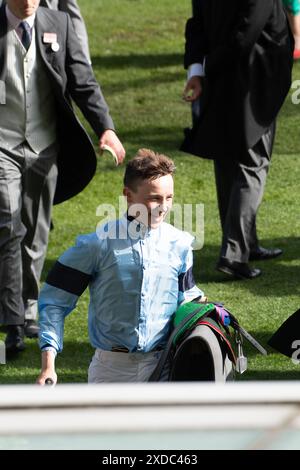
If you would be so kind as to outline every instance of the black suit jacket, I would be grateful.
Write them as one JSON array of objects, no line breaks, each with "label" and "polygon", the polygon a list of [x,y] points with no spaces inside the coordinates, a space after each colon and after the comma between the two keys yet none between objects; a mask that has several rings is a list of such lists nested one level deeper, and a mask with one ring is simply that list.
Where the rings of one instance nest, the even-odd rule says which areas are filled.
[{"label": "black suit jacket", "polygon": [[239,159],[245,150],[253,147],[272,124],[278,113],[290,88],[293,59],[293,41],[281,0],[200,0],[197,15],[188,20],[186,27],[186,48],[184,62],[186,68],[193,63],[205,61],[205,76],[200,120],[193,130],[187,136],[182,146],[183,150],[203,157],[217,159],[231,158]]},{"label": "black suit jacket", "polygon": [[[36,13],[35,25],[37,50],[40,54],[52,85],[56,103],[59,152],[58,157],[58,178],[54,203],[59,203],[70,198],[81,191],[89,182],[95,173],[96,165],[96,157],[93,145],[87,133],[76,117],[71,104],[71,98],[76,103],[99,138],[105,129],[114,129],[113,122],[109,114],[108,108],[91,68],[78,44],[78,39],[72,25],[69,15],[59,12],[40,7]],[[5,10],[5,3],[0,7],[0,112],[5,112],[6,46],[7,22]],[[43,41],[44,33],[56,33],[59,46],[59,51],[53,51],[51,45]]]}]

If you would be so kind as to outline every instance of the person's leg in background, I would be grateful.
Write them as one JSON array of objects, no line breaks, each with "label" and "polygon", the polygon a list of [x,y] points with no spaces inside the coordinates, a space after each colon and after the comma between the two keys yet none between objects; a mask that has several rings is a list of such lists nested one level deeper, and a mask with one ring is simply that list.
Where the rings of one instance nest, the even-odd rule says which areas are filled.
[{"label": "person's leg in background", "polygon": [[[262,199],[274,140],[275,126],[273,126],[259,141],[255,146],[246,153],[242,162],[234,161],[215,161],[215,168],[216,182],[220,215],[223,237],[220,258],[216,269],[241,278],[255,278],[262,272],[248,266],[249,259],[267,259],[275,257],[282,253],[280,249],[266,250],[259,247],[256,229],[256,215]],[[261,258],[258,257],[261,252]]]},{"label": "person's leg in background", "polygon": [[59,10],[67,12],[71,17],[74,28],[81,44],[86,57],[91,65],[91,58],[90,54],[89,47],[88,35],[85,23],[78,5],[77,0],[59,0],[59,4],[58,8]]},{"label": "person's leg in background", "polygon": [[294,60],[300,60],[300,0],[282,0],[287,10],[288,17],[290,26],[293,34],[295,43],[294,50]]}]

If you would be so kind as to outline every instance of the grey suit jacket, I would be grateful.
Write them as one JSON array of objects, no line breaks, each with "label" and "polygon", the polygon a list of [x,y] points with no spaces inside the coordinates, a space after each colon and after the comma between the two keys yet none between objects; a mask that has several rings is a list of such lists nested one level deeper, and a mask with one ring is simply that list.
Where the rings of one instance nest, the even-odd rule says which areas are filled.
[{"label": "grey suit jacket", "polygon": [[89,50],[88,36],[84,20],[81,14],[80,9],[76,0],[40,0],[40,6],[47,7],[51,9],[63,11],[69,14],[72,20],[75,31],[87,57],[90,63],[91,61]]},{"label": "grey suit jacket", "polygon": [[[99,138],[105,129],[115,129],[109,113],[107,105],[91,68],[78,42],[70,17],[65,13],[38,7],[35,23],[37,50],[40,54],[52,84],[57,106],[58,151],[58,178],[54,204],[70,198],[81,191],[89,182],[93,176],[96,168],[96,157],[93,145],[87,133],[76,117],[72,107],[72,99],[76,103]],[[5,111],[6,46],[7,24],[4,1],[0,9],[0,112]],[[59,51],[53,51],[51,44],[43,42],[45,33],[56,33],[59,46]]]}]

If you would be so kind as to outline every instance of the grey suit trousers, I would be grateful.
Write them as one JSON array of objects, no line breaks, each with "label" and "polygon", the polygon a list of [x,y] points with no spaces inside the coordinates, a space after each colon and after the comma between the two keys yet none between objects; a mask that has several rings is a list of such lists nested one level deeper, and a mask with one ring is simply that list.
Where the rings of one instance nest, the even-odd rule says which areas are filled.
[{"label": "grey suit trousers", "polygon": [[51,210],[56,186],[57,172],[56,159],[57,147],[54,143],[38,155],[33,152],[27,144],[23,143],[12,151],[0,146],[0,324],[9,325],[24,324],[24,312],[29,305],[38,298],[40,276],[42,270],[47,248],[49,230],[51,219]]},{"label": "grey suit trousers", "polygon": [[258,240],[256,226],[256,215],[263,196],[273,146],[275,131],[275,123],[274,126],[258,141],[259,142],[242,157],[242,162],[232,159],[221,161],[215,161],[215,174],[219,211],[223,236],[220,257],[233,261],[243,263],[248,263],[250,252],[255,250],[258,245]]}]

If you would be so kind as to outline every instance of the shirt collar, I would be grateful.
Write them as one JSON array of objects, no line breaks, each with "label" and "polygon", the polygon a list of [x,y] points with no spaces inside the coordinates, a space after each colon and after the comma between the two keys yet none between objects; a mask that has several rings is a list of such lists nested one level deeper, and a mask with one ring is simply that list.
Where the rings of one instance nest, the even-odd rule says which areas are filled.
[{"label": "shirt collar", "polygon": [[13,29],[17,29],[22,21],[26,21],[29,25],[31,29],[32,28],[34,24],[36,13],[28,17],[21,20],[21,19],[17,17],[12,13],[8,7],[8,5],[6,5],[6,14],[9,26]]},{"label": "shirt collar", "polygon": [[152,229],[148,227],[141,222],[136,219],[128,214],[128,212],[127,211],[124,215],[123,219],[127,225],[128,229],[128,233],[131,238],[136,239],[145,239],[145,238],[153,235],[158,233],[159,232],[158,228],[156,229]]}]

